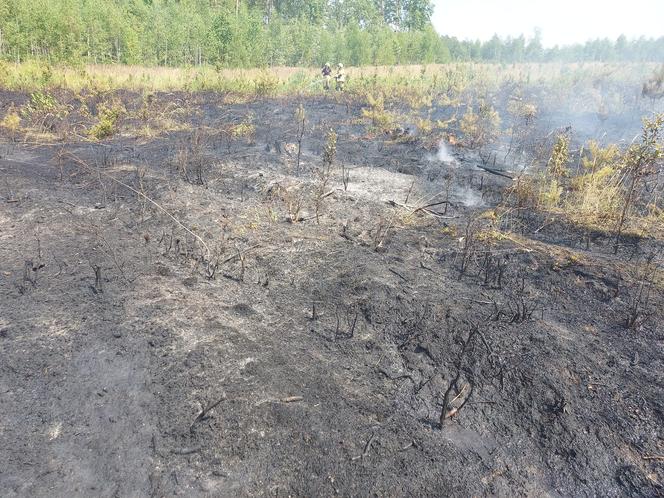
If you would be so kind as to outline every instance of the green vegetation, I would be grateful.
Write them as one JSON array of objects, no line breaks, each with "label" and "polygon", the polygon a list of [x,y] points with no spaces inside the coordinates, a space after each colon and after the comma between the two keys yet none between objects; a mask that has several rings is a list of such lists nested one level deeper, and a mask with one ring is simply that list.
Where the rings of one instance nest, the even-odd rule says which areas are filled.
[{"label": "green vegetation", "polygon": [[120,118],[126,111],[122,105],[118,103],[111,105],[100,105],[99,110],[99,122],[89,130],[89,135],[93,138],[99,140],[110,137],[116,133],[117,129],[117,123]]},{"label": "green vegetation", "polygon": [[0,126],[8,130],[13,133],[19,129],[21,120],[19,115],[14,111],[13,106],[6,115],[0,122]]},{"label": "green vegetation", "polygon": [[464,142],[467,147],[474,149],[480,149],[494,142],[500,136],[500,118],[499,114],[490,104],[483,100],[478,103],[477,111],[470,105],[461,120],[460,129],[464,136]]},{"label": "green vegetation", "polygon": [[362,117],[368,119],[372,129],[378,132],[385,132],[391,130],[394,126],[396,122],[396,117],[390,112],[385,110],[385,104],[384,97],[382,94],[377,97],[373,97],[370,93],[367,98],[368,107],[362,108]]},{"label": "green vegetation", "polygon": [[121,0],[98,2],[87,0],[4,0],[0,4],[0,59],[16,62],[36,59],[72,64],[103,64],[114,63],[171,66],[193,66],[210,65],[216,67],[317,66],[328,60],[344,62],[351,66],[426,63],[446,63],[452,61],[480,61],[504,63],[566,61],[664,61],[664,38],[631,40],[621,37],[615,41],[597,40],[581,45],[544,49],[537,31],[534,36],[503,39],[496,36],[487,42],[464,42],[436,33],[430,23],[433,5],[429,0],[385,0],[330,2],[318,0],[288,0],[276,2],[213,0]]},{"label": "green vegetation", "polygon": [[[384,95],[386,100],[404,102],[414,109],[428,108],[433,104],[458,108],[468,101],[468,93],[477,94],[477,100],[504,87],[514,87],[516,102],[510,106],[509,113],[513,119],[514,149],[518,149],[531,131],[540,106],[591,107],[596,111],[602,107],[605,112],[618,112],[622,106],[621,86],[628,85],[640,87],[661,67],[656,63],[589,64],[519,64],[499,66],[492,64],[455,63],[446,65],[372,66],[347,69],[346,93],[366,99],[368,95]],[[318,69],[310,68],[234,69],[215,69],[209,66],[175,68],[116,65],[92,65],[77,67],[49,64],[43,61],[31,61],[19,64],[0,62],[0,88],[29,92],[63,89],[79,92],[93,91],[99,94],[115,90],[136,90],[150,93],[162,91],[213,92],[229,93],[229,99],[300,94],[323,93],[323,85]],[[537,105],[522,101],[520,94],[523,88],[546,89],[539,97]],[[607,82],[601,95],[594,86],[599,81]]]},{"label": "green vegetation", "polygon": [[548,171],[554,178],[559,179],[563,177],[568,176],[569,172],[568,168],[569,162],[569,144],[570,140],[568,134],[561,134],[557,136],[548,164]]},{"label": "green vegetation", "polygon": [[[577,158],[569,152],[570,138],[567,134],[558,135],[552,147],[548,163],[517,179],[508,190],[508,205],[517,208],[561,215],[574,224],[587,229],[610,232],[615,236],[614,249],[616,253],[622,236],[628,231],[633,234],[654,236],[662,233],[663,223],[660,194],[658,189],[649,190],[643,185],[657,177],[658,169],[664,156],[664,143],[661,138],[664,127],[664,115],[658,114],[651,118],[644,118],[641,139],[624,148],[611,144],[604,147],[592,140],[579,150]],[[572,172],[570,166],[571,161],[579,164],[578,171]]]}]

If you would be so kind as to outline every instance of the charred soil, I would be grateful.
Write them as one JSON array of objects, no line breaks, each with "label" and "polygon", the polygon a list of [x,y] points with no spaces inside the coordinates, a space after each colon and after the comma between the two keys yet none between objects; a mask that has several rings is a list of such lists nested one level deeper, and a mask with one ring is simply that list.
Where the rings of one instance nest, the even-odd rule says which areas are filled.
[{"label": "charred soil", "polygon": [[[3,496],[508,496],[661,496],[664,491],[664,314],[664,300],[658,281],[632,327],[625,326],[634,304],[633,261],[662,247],[662,240],[627,238],[614,256],[610,234],[588,234],[563,221],[522,215],[518,231],[504,230],[492,213],[510,179],[485,172],[461,149],[446,163],[435,160],[435,143],[408,131],[376,132],[357,120],[361,105],[344,98],[267,99],[236,103],[221,95],[118,93],[113,97],[126,113],[112,137],[92,143],[80,130],[97,120],[91,96],[82,114],[78,95],[59,96],[74,110],[63,119],[50,117],[47,131],[65,139],[5,130],[0,151],[0,483]],[[327,170],[322,159],[332,129],[337,133],[333,161]],[[298,104],[303,103],[306,131],[298,145]],[[3,94],[4,104],[24,105],[27,95]]]}]

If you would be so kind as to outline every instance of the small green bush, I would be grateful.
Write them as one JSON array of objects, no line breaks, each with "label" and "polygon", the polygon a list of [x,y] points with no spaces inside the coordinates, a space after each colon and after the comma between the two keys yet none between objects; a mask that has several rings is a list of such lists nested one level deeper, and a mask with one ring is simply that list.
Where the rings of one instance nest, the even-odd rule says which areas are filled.
[{"label": "small green bush", "polygon": [[266,96],[270,96],[275,94],[278,88],[279,84],[279,79],[266,71],[260,74],[254,81],[255,90],[255,94],[262,97]]},{"label": "small green bush", "polygon": [[100,105],[99,110],[99,122],[89,130],[89,136],[95,139],[99,140],[111,137],[117,132],[117,124],[120,117],[127,111],[119,104],[115,104],[111,106]]},{"label": "small green bush", "polygon": [[24,113],[28,115],[37,114],[55,113],[59,108],[59,104],[56,98],[50,94],[46,92],[37,91],[37,92],[31,94],[30,98],[30,102],[24,109]]}]

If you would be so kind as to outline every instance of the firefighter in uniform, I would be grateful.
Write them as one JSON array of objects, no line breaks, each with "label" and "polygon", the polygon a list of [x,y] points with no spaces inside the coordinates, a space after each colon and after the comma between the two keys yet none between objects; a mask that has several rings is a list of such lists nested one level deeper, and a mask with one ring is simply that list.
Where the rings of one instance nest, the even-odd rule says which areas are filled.
[{"label": "firefighter in uniform", "polygon": [[335,76],[336,86],[336,90],[341,91],[345,90],[344,89],[345,84],[346,80],[346,75],[344,69],[344,67],[342,63],[338,63],[337,68],[337,72]]},{"label": "firefighter in uniform", "polygon": [[332,75],[332,72],[331,67],[329,62],[326,62],[322,69],[322,73],[324,80],[324,89],[326,90],[330,90],[330,83]]}]

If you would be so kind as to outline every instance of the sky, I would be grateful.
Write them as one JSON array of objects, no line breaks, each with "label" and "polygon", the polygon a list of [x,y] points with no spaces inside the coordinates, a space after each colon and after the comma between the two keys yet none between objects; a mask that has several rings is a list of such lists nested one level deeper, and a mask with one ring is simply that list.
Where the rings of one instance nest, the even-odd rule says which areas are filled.
[{"label": "sky", "polygon": [[591,39],[608,37],[614,39],[623,33],[629,38],[664,36],[664,0],[433,0],[435,5],[432,21],[438,33],[464,39],[488,40],[496,33],[502,37],[523,35],[532,36],[536,27],[541,29],[543,44],[548,47],[585,41]]}]

